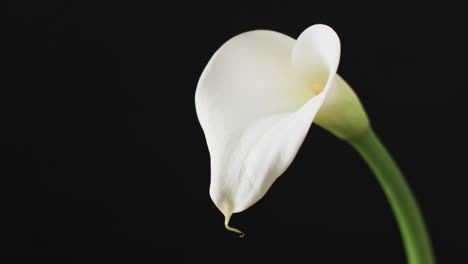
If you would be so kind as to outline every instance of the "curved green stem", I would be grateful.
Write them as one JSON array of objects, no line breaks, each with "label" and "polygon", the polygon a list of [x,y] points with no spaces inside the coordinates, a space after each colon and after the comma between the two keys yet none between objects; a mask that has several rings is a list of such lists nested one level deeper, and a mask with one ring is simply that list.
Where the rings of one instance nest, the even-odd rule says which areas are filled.
[{"label": "curved green stem", "polygon": [[400,170],[384,146],[375,134],[371,128],[360,136],[349,141],[349,142],[361,155],[374,173],[384,192],[395,215],[400,231],[404,246],[406,251],[408,264],[433,264],[435,262],[428,233],[425,226],[422,215],[419,209],[416,201],[409,187]]}]

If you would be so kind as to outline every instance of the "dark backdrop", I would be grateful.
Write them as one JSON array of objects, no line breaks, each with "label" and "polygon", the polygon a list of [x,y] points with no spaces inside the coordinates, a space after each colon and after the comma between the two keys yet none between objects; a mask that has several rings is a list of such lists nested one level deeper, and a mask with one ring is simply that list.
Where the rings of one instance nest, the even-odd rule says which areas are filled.
[{"label": "dark backdrop", "polygon": [[361,99],[376,131],[396,158],[422,207],[440,263],[460,263],[466,249],[466,192],[464,162],[467,154],[462,126],[466,119],[463,100],[465,57],[462,21],[455,6],[392,6],[380,3],[373,6],[342,6],[335,2],[326,7],[309,0],[306,5],[270,1],[266,4],[243,4],[236,2],[209,4],[120,2],[85,4],[81,1],[43,2],[9,1],[3,38],[1,90],[1,183],[2,255],[133,255],[159,259],[170,256],[171,262],[200,260],[219,262],[261,263],[277,259],[292,263],[300,261],[315,263],[404,263],[405,258],[397,227],[385,198],[375,179],[359,156],[346,144],[314,125],[292,165],[262,200],[244,212],[233,216],[231,224],[248,234],[242,239],[224,229],[222,215],[211,202],[208,192],[210,179],[209,154],[194,109],[194,94],[199,75],[216,49],[234,35],[253,29],[272,29],[296,38],[308,26],[318,23],[328,24],[336,30],[342,41],[342,56],[339,72],[352,86]]}]

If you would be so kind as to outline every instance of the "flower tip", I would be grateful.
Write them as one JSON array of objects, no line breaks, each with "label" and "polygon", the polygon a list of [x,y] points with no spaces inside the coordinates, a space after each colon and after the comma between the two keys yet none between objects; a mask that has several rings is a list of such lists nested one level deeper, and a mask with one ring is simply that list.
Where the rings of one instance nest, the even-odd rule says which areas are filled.
[{"label": "flower tip", "polygon": [[242,231],[238,229],[234,228],[230,226],[229,225],[230,215],[225,217],[225,228],[228,230],[239,234],[239,238],[240,236],[241,238],[245,236],[245,233]]},{"label": "flower tip", "polygon": [[238,233],[241,238],[245,236],[245,233],[242,231],[238,229],[232,227],[227,224],[225,224],[226,229],[233,232]]}]

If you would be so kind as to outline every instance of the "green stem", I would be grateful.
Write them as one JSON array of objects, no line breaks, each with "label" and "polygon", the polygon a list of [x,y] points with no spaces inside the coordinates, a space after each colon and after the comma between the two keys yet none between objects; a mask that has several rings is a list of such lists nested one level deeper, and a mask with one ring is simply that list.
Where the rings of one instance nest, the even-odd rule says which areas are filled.
[{"label": "green stem", "polygon": [[406,250],[408,263],[413,264],[433,264],[435,262],[428,233],[425,226],[422,215],[415,199],[407,183],[400,170],[384,146],[375,134],[373,130],[369,129],[360,136],[349,141],[349,142],[361,155],[374,173],[384,192],[395,215],[401,234],[404,246]]}]

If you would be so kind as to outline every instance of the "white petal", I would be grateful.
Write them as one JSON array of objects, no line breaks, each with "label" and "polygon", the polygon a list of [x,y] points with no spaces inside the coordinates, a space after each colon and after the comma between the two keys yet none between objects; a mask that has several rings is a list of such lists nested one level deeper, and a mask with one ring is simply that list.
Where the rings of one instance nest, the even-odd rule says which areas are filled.
[{"label": "white petal", "polygon": [[292,61],[292,65],[295,71],[306,84],[305,85],[313,88],[316,93],[322,91],[319,96],[323,97],[320,109],[315,119],[315,123],[321,126],[340,138],[349,140],[359,135],[364,131],[369,128],[369,122],[366,114],[357,96],[351,88],[336,72],[340,58],[340,42],[335,32],[329,27],[325,25],[314,25],[305,30],[298,38],[293,50]]},{"label": "white petal", "polygon": [[[241,34],[226,42],[213,56],[203,72],[198,84],[195,99],[198,118],[204,131],[211,157],[211,179],[210,194],[214,202],[228,220],[233,212],[243,211],[263,197],[272,184],[290,165],[303,141],[333,82],[339,60],[340,44],[337,36],[331,28],[321,25],[309,27],[296,41],[288,36],[272,31],[253,31]],[[314,89],[318,91],[325,87],[321,93],[314,97]]]}]

